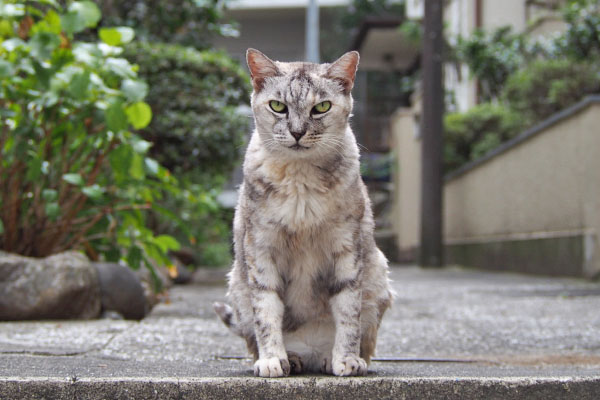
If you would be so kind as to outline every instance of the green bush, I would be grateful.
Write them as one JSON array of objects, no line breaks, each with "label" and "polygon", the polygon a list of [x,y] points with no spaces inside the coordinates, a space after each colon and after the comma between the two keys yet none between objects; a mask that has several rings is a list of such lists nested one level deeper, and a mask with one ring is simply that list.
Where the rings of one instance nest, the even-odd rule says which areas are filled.
[{"label": "green bush", "polygon": [[228,56],[220,52],[208,51],[200,52],[190,48],[167,44],[133,43],[126,47],[124,57],[139,67],[138,74],[147,81],[150,87],[146,101],[150,104],[155,116],[152,122],[139,132],[153,144],[151,155],[177,175],[193,173],[196,180],[199,175],[211,176],[229,174],[238,158],[243,139],[249,128],[249,119],[235,111],[240,104],[249,104],[250,83],[246,72]]},{"label": "green bush", "polygon": [[515,34],[506,26],[491,33],[477,32],[469,38],[460,40],[455,53],[459,61],[466,63],[480,83],[482,100],[500,101],[501,105],[484,103],[463,114],[448,114],[445,119],[446,139],[444,158],[447,170],[452,170],[482,155],[522,130],[577,102],[587,95],[600,92],[600,6],[596,0],[568,0],[562,11],[567,28],[565,32],[546,44],[533,42],[522,34]]},{"label": "green bush", "polygon": [[202,49],[210,47],[210,39],[215,36],[235,36],[239,34],[236,24],[225,16],[227,0],[146,0],[124,1],[95,0],[101,9],[104,17],[101,22],[102,26],[107,25],[111,26],[118,25],[128,26],[134,29],[140,40],[150,42],[170,42]]},{"label": "green bush", "polygon": [[567,59],[558,60],[538,60],[520,70],[509,78],[502,93],[502,97],[509,107],[522,116],[526,125],[531,125],[571,105],[580,100],[588,94],[600,92],[600,67],[596,64],[580,62],[576,63]]},{"label": "green bush", "polygon": [[598,60],[600,57],[600,5],[597,0],[568,0],[566,6],[562,9],[563,19],[567,26],[566,31],[554,40],[554,44],[553,54],[557,57],[566,57],[573,60],[589,62],[592,58]]},{"label": "green bush", "polygon": [[483,103],[464,113],[452,113],[445,115],[444,124],[444,166],[446,173],[480,157],[502,143],[518,134],[522,126],[522,122],[518,114],[503,106],[487,103]]},{"label": "green bush", "polygon": [[169,263],[166,253],[180,245],[169,235],[156,236],[147,226],[147,213],[166,194],[181,196],[177,182],[165,168],[146,153],[152,144],[132,131],[147,126],[152,116],[150,108],[143,100],[148,89],[127,60],[119,56],[121,49],[118,45],[134,38],[130,28],[101,29],[99,33],[106,43],[78,41],[74,35],[96,25],[101,17],[99,9],[91,1],[72,1],[65,9],[53,1],[33,2],[3,1],[0,8],[0,249],[38,258],[69,249],[83,249],[91,258],[112,261],[124,260],[134,269],[144,264],[154,271],[148,257],[164,264]]},{"label": "green bush", "polygon": [[[138,73],[151,85],[146,99],[154,113],[153,121],[138,133],[154,144],[150,150],[150,155],[178,176],[183,196],[179,198],[169,197],[160,202],[161,214],[153,218],[153,229],[158,233],[167,233],[192,244],[200,264],[210,265],[227,263],[229,258],[231,217],[216,202],[217,193],[240,157],[244,137],[250,130],[250,118],[237,112],[240,105],[249,105],[250,82],[247,73],[227,55],[213,51],[200,51],[175,45],[165,44],[135,43],[127,46],[124,56],[139,67]],[[191,203],[185,196],[191,196],[198,200]],[[181,223],[175,224],[173,218],[178,218]],[[177,215],[173,215],[169,210],[177,210]]]},{"label": "green bush", "polygon": [[490,33],[480,30],[475,31],[469,38],[459,38],[455,54],[458,60],[467,64],[472,75],[478,79],[480,87],[480,96],[483,101],[489,101],[498,97],[506,81],[513,73],[542,52],[541,46],[530,42],[525,35],[512,32],[511,27],[507,26],[496,29]]}]

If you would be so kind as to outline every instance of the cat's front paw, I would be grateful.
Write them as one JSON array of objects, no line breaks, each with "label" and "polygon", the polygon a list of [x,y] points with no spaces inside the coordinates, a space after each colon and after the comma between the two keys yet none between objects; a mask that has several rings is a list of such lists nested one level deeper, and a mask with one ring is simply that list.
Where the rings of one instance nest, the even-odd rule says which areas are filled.
[{"label": "cat's front paw", "polygon": [[290,373],[290,362],[286,359],[275,357],[270,358],[265,358],[257,360],[254,365],[254,375],[262,377],[272,377],[270,378],[288,376]]},{"label": "cat's front paw", "polygon": [[337,357],[332,360],[331,366],[333,374],[337,376],[362,376],[367,375],[367,364],[365,360],[356,355],[348,355],[341,357],[337,358]]}]

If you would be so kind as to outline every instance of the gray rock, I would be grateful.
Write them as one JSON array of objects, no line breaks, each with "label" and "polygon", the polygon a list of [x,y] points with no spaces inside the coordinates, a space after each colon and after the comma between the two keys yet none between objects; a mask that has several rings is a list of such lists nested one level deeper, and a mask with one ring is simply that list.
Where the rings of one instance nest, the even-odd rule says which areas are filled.
[{"label": "gray rock", "polygon": [[0,253],[0,320],[61,319],[91,319],[99,316],[101,305],[100,292],[97,273],[85,256],[77,252],[70,251],[39,259],[32,258],[6,253]]},{"label": "gray rock", "polygon": [[[161,301],[160,294],[156,292],[154,280],[148,268],[144,267],[134,271],[140,280],[143,288],[145,297],[147,302],[151,308],[153,307]],[[163,291],[171,287],[173,283],[168,277],[160,268],[156,268],[155,270],[161,283]]]},{"label": "gray rock", "polygon": [[153,304],[147,301],[140,278],[130,268],[114,263],[97,262],[92,264],[97,269],[102,297],[102,309],[104,312],[109,311],[114,311],[119,313],[126,319],[133,319],[138,320],[144,318],[151,309]]}]

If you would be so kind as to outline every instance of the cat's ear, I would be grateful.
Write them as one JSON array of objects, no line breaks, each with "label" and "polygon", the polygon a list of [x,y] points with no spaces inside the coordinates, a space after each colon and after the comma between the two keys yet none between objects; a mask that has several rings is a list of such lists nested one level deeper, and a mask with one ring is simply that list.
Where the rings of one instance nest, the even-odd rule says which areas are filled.
[{"label": "cat's ear", "polygon": [[261,52],[255,49],[249,48],[246,55],[248,67],[249,68],[253,86],[255,91],[259,91],[263,88],[264,82],[266,78],[281,75],[281,73],[273,61]]},{"label": "cat's ear", "polygon": [[353,86],[359,61],[359,53],[356,51],[352,51],[346,53],[328,67],[326,76],[331,79],[338,80],[342,85],[345,93],[349,93]]}]

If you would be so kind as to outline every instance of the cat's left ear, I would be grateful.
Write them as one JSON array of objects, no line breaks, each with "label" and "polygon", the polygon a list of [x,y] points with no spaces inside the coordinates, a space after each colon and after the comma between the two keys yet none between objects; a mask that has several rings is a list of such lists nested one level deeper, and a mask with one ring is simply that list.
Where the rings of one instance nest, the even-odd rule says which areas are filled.
[{"label": "cat's left ear", "polygon": [[326,76],[329,78],[337,80],[341,83],[346,94],[350,92],[353,86],[359,61],[359,53],[356,51],[352,51],[345,54],[329,66]]},{"label": "cat's left ear", "polygon": [[247,62],[251,77],[253,86],[256,92],[260,91],[263,87],[266,78],[281,75],[281,73],[273,61],[261,52],[251,48],[247,50]]}]

